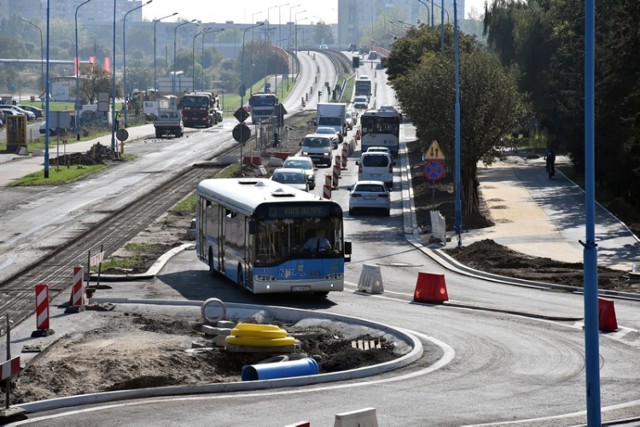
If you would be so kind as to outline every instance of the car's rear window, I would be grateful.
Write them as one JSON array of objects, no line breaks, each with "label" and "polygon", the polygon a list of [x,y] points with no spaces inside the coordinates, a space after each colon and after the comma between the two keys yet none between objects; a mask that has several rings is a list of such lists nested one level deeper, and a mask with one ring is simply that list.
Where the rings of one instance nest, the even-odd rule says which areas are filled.
[{"label": "car's rear window", "polygon": [[388,156],[384,155],[368,155],[363,157],[361,162],[364,167],[385,167],[389,166],[389,160]]},{"label": "car's rear window", "polygon": [[383,185],[375,184],[361,184],[357,186],[356,185],[355,191],[360,192],[384,192],[385,190],[384,186]]}]

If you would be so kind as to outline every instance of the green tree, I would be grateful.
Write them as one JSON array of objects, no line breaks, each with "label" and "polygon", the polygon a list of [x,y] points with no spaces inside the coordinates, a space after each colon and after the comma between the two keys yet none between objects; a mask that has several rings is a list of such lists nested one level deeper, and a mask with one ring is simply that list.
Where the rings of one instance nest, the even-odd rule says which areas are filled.
[{"label": "green tree", "polygon": [[326,24],[322,21],[319,21],[315,27],[313,38],[313,42],[316,44],[334,44],[334,37],[333,32],[330,26]]},{"label": "green tree", "polygon": [[[504,137],[521,128],[527,114],[526,99],[517,89],[517,75],[514,69],[506,70],[494,56],[482,50],[474,37],[461,35],[460,66],[461,193],[465,216],[479,213],[479,198],[477,188],[477,164],[481,160],[487,164],[492,162],[496,154],[495,149],[505,145]],[[409,33],[406,38],[397,41],[388,60],[389,76],[403,109],[413,118],[419,140],[426,146],[436,139],[445,153],[449,164],[453,164],[455,123],[454,110],[455,101],[453,56],[450,46],[441,53],[437,33],[429,28],[422,27]]]}]

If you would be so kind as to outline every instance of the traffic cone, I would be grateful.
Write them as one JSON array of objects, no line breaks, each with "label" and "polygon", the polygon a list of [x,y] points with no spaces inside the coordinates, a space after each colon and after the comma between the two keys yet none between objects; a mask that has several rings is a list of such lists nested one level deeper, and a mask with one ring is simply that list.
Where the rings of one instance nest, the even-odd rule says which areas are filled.
[{"label": "traffic cone", "polygon": [[600,331],[605,332],[615,332],[618,328],[613,301],[601,298],[598,298],[598,313],[599,327]]},{"label": "traffic cone", "polygon": [[436,304],[440,304],[445,301],[448,301],[448,295],[446,287],[444,274],[440,274],[419,272],[413,299],[416,302],[423,302]]}]

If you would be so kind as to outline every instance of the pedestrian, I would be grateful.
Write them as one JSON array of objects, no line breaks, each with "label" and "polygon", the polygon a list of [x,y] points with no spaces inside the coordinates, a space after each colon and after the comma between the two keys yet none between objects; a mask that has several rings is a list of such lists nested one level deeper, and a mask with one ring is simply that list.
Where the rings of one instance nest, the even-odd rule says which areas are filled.
[{"label": "pedestrian", "polygon": [[555,164],[556,156],[555,152],[552,147],[548,147],[546,151],[544,157],[545,162],[546,160],[546,170],[550,179],[555,175]]}]

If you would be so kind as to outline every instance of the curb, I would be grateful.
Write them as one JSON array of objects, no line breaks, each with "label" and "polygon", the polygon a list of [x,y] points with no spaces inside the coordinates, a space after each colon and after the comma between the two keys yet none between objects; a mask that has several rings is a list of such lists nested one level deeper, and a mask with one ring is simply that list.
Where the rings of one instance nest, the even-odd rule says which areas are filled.
[{"label": "curb", "polygon": [[[105,275],[101,274],[99,277],[101,281],[113,282],[122,281],[127,281],[146,280],[154,278],[164,266],[172,257],[185,250],[190,250],[195,248],[195,244],[191,243],[188,243],[172,249],[159,257],[145,273],[129,274],[111,274]],[[92,273],[90,276],[91,280],[98,281],[98,274]]]},{"label": "curb", "polygon": [[[367,327],[393,336],[412,349],[402,356],[390,361],[375,365],[337,372],[276,379],[251,381],[179,386],[172,386],[108,392],[70,396],[15,405],[29,413],[53,410],[66,407],[154,397],[212,393],[223,393],[274,389],[275,388],[294,387],[358,379],[377,375],[406,367],[422,357],[424,351],[421,340],[407,330],[355,317],[332,313],[316,312],[293,308],[235,303],[227,303],[227,309],[231,312],[236,309],[236,315],[259,312],[270,311],[275,319],[286,321],[298,321],[303,319],[316,318],[321,320],[347,323],[354,326]],[[201,306],[203,301],[182,301],[178,302],[166,300],[150,300],[92,298],[91,302],[163,305]],[[444,356],[433,364],[439,366],[447,363],[447,352],[443,350]],[[423,336],[435,345],[442,347],[439,341]]]}]

